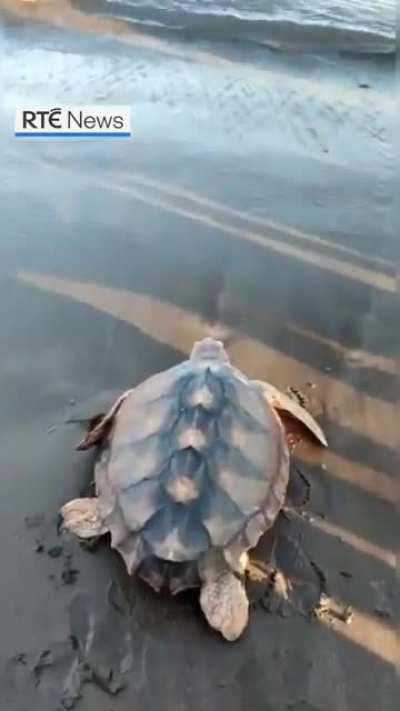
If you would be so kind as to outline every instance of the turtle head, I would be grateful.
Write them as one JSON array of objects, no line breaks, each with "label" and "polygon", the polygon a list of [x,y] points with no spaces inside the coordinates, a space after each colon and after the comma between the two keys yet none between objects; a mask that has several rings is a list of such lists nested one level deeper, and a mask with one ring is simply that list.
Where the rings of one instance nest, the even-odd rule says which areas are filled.
[{"label": "turtle head", "polygon": [[190,358],[194,360],[212,359],[227,362],[229,359],[222,342],[211,337],[208,337],[200,341],[195,342],[192,350]]}]

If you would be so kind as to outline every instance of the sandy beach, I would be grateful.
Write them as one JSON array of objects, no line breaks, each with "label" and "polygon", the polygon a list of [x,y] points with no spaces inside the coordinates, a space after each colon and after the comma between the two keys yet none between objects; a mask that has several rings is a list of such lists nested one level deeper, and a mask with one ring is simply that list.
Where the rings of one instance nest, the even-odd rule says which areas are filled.
[{"label": "sandy beach", "polygon": [[[62,709],[208,711],[353,711],[397,708],[398,619],[397,540],[398,411],[398,237],[395,229],[394,60],[390,52],[351,53],[283,51],[254,43],[145,31],[123,17],[96,11],[95,3],[17,3],[0,1],[1,87],[0,390],[2,584],[0,594],[0,708],[9,711],[58,711]],[[57,513],[62,503],[88,489],[92,476],[93,457],[73,450],[82,433],[79,423],[67,423],[112,402],[116,394],[185,358],[195,340],[216,329],[228,338],[231,360],[250,376],[301,389],[327,434],[329,451],[302,444],[295,461],[311,486],[305,515],[279,524],[276,534],[283,564],[294,570],[299,584],[284,609],[265,605],[266,589],[254,589],[251,623],[241,641],[229,646],[212,633],[201,618],[195,593],[170,599],[127,577],[120,560],[103,542],[91,553],[57,532]],[[133,139],[115,141],[14,139],[14,107],[26,104],[131,104]],[[98,670],[95,682],[84,684],[70,636],[86,649],[90,665]],[[309,602],[322,592],[341,612],[310,621]],[[268,541],[258,554],[267,557]]]}]

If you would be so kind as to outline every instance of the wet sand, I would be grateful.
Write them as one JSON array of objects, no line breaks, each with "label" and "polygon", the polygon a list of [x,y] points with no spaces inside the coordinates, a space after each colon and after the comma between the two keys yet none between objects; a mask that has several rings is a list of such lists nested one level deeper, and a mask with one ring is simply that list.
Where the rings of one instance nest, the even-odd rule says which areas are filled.
[{"label": "wet sand", "polygon": [[[88,647],[89,663],[104,670],[114,667],[115,691],[122,676],[128,685],[114,697],[103,691],[110,681],[84,685],[78,709],[106,711],[165,708],[175,710],[338,711],[397,708],[398,584],[396,577],[398,441],[396,418],[398,333],[397,250],[392,200],[394,190],[391,133],[392,67],[389,59],[325,59],[162,40],[126,32],[123,43],[108,34],[111,27],[76,22],[25,24],[6,15],[0,31],[6,52],[1,101],[0,347],[2,359],[0,374],[2,584],[1,589],[0,706],[8,711],[54,711],[60,707],[60,691],[75,659],[67,642],[71,634]],[[306,393],[328,436],[329,452],[303,446],[295,461],[311,484],[305,516],[279,524],[299,554],[281,553],[287,565],[300,566],[299,589],[314,595],[323,588],[340,609],[352,606],[351,624],[327,615],[311,622],[295,594],[286,610],[265,605],[265,589],[255,593],[250,626],[238,644],[225,644],[206,627],[192,594],[173,599],[157,596],[143,584],[127,580],[122,565],[105,544],[92,553],[57,535],[57,509],[90,485],[92,457],[74,452],[81,428],[66,421],[110,401],[115,394],[184,358],[194,339],[214,328],[229,336],[231,359],[247,373],[285,387],[291,384]],[[126,143],[18,141],[12,138],[12,109],[21,101],[132,103],[135,138]],[[116,581],[131,601],[132,610],[106,602],[110,581]]]}]

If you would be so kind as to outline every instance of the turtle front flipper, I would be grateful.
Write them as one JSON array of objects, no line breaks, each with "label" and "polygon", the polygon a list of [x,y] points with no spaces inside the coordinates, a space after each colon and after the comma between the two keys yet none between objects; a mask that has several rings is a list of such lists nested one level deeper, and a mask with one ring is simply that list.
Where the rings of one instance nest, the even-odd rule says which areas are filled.
[{"label": "turtle front flipper", "polygon": [[72,500],[64,505],[60,511],[63,521],[63,528],[73,533],[77,536],[84,539],[89,539],[103,535],[108,532],[108,528],[104,523],[103,519],[99,511],[97,498],[82,498]]},{"label": "turtle front flipper", "polygon": [[106,415],[94,417],[89,423],[89,428],[87,433],[76,448],[79,451],[86,450],[102,442],[107,435],[113,423],[115,416],[124,400],[131,391],[130,389],[121,395],[110,409]]},{"label": "turtle front flipper", "polygon": [[[319,443],[326,447],[328,446],[327,440],[323,431],[311,414],[298,402],[285,393],[281,391],[271,384],[260,381],[253,381],[253,384],[261,390],[263,395],[271,407],[273,407],[281,418],[281,413],[285,413],[299,422],[316,438]],[[282,419],[286,431],[290,433],[290,426]]]}]

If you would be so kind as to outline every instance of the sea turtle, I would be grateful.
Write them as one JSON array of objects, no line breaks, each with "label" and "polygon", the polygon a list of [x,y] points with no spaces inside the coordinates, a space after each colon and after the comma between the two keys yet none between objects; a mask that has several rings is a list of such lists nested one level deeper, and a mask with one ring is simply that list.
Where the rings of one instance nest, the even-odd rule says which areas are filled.
[{"label": "sea turtle", "polygon": [[123,557],[129,574],[137,574],[158,591],[165,587],[173,594],[187,588],[200,586],[200,605],[210,625],[229,640],[236,640],[247,625],[249,604],[243,579],[249,559],[247,551],[255,546],[263,533],[272,526],[284,503],[289,474],[289,449],[280,414],[284,411],[301,421],[323,445],[327,443],[319,426],[300,404],[271,385],[250,380],[230,363],[222,342],[207,338],[195,343],[189,359],[180,364],[150,378],[140,385],[124,393],[102,419],[90,429],[78,449],[98,446],[95,474],[96,497],[72,500],[61,508],[64,527],[83,539],[111,533],[111,544]]}]

